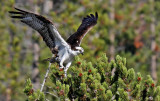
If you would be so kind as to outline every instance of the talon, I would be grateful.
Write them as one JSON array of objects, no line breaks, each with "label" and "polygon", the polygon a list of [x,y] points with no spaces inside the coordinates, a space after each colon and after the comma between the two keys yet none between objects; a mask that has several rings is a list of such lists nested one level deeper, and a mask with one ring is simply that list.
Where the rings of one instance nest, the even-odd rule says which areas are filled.
[{"label": "talon", "polygon": [[55,58],[56,62],[58,62],[59,64],[60,60],[58,57],[57,57]]},{"label": "talon", "polygon": [[84,52],[83,52],[80,54],[84,55]]},{"label": "talon", "polygon": [[55,59],[56,58],[51,58],[50,61],[50,63],[52,63],[56,62]]}]

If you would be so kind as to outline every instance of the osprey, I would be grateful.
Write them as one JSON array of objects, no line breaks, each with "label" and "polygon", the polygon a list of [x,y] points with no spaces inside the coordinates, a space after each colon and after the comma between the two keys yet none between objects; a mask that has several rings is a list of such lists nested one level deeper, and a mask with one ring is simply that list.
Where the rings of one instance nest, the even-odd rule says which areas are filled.
[{"label": "osprey", "polygon": [[46,44],[50,49],[52,53],[53,54],[55,55],[54,58],[50,59],[50,62],[55,62],[59,63],[59,68],[64,68],[64,70],[65,76],[66,76],[68,68],[69,68],[75,56],[80,55],[78,54],[83,54],[84,50],[80,45],[83,38],[91,28],[95,25],[96,25],[98,17],[98,13],[96,12],[95,11],[95,15],[91,14],[86,17],[83,18],[82,22],[77,31],[73,34],[65,41],[61,36],[52,22],[46,18],[40,15],[22,10],[17,8],[14,8],[18,11],[9,11],[9,14],[10,12],[12,18],[16,18],[21,20],[20,21],[26,24],[32,28],[39,32]]}]

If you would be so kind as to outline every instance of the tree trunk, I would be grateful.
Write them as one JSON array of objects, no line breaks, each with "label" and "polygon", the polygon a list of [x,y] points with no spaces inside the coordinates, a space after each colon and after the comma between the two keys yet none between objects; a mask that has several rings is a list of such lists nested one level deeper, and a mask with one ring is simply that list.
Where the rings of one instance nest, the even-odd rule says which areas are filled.
[{"label": "tree trunk", "polygon": [[[114,60],[115,52],[114,42],[115,40],[115,33],[114,28],[110,28],[112,29],[109,29],[109,36],[111,44],[109,48],[110,58],[109,60],[112,61],[110,60]],[[115,16],[115,11],[114,6],[115,0],[111,0],[109,1],[110,5],[110,10],[111,8],[109,15],[111,22],[114,22]],[[113,67],[112,74],[113,76],[116,69],[114,68]]]},{"label": "tree trunk", "polygon": [[40,87],[40,83],[39,72],[38,66],[39,54],[40,49],[38,43],[34,42],[33,45],[33,58],[32,71],[32,83],[34,84],[34,88],[37,89]]},{"label": "tree trunk", "polygon": [[154,81],[156,82],[157,80],[157,74],[156,69],[157,71],[157,65],[156,61],[157,57],[155,50],[156,46],[155,37],[155,31],[154,18],[152,18],[151,29],[152,38],[151,45],[152,54],[151,59],[151,75]]},{"label": "tree trunk", "polygon": [[[114,43],[115,39],[115,35],[114,28],[110,29],[109,30],[109,36],[111,44],[109,51],[110,51],[110,60],[113,60],[114,59],[115,51]],[[115,16],[114,9],[114,5],[115,1],[114,0],[110,0],[109,2],[110,4],[110,8],[111,10],[109,16],[111,21],[114,21]]]},{"label": "tree trunk", "polygon": [[45,14],[49,14],[49,12],[53,7],[53,3],[52,2],[54,1],[49,0],[45,0],[43,3],[43,11],[42,9],[43,12],[41,13]]},{"label": "tree trunk", "polygon": [[[150,26],[151,32],[151,40],[152,38],[151,43],[151,48],[152,52],[151,61],[151,75],[154,81],[157,82],[157,71],[156,73],[157,65],[156,60],[157,58],[155,50],[156,46],[155,35],[155,18],[153,14],[151,16],[151,21],[152,21]],[[154,10],[154,0],[150,0],[151,6],[151,12],[155,11]]]}]

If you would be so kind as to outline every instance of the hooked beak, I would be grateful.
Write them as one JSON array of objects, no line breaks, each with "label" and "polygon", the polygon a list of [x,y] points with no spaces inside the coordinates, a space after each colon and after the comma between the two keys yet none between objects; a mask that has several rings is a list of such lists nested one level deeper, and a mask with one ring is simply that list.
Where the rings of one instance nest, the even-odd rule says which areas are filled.
[{"label": "hooked beak", "polygon": [[83,51],[81,54],[84,55]]}]

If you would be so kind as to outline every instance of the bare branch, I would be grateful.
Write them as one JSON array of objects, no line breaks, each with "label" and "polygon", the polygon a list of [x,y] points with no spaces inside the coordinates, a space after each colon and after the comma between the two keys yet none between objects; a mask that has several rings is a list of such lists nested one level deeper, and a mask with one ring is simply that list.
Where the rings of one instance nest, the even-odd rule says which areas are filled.
[{"label": "bare branch", "polygon": [[46,73],[42,84],[40,92],[41,91],[42,93],[44,86],[44,85],[48,76],[50,69],[51,64],[50,62]]},{"label": "bare branch", "polygon": [[58,96],[54,94],[49,92],[45,92],[45,94],[48,94],[53,96],[57,98],[58,98]]},{"label": "bare branch", "polygon": [[[42,93],[44,86],[44,85],[48,76],[50,70],[51,64],[49,61],[49,65],[46,73],[42,84],[41,86],[41,90],[40,90]],[[53,54],[52,58],[54,56]]]}]

